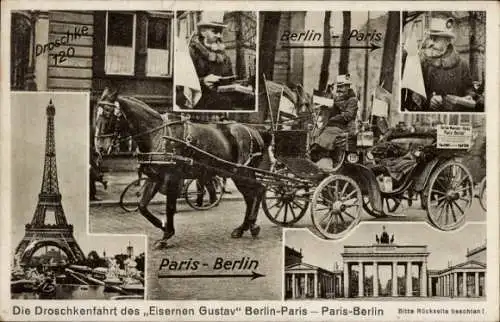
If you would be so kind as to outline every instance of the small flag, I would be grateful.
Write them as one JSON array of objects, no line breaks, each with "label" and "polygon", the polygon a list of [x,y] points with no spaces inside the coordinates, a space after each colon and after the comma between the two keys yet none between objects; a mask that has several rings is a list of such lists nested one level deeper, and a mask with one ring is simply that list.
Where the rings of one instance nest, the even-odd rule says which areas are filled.
[{"label": "small flag", "polygon": [[387,117],[388,117],[390,102],[391,104],[391,96],[392,94],[379,85],[375,90],[375,92],[373,96],[372,109],[372,116]]},{"label": "small flag", "polygon": [[292,116],[296,117],[297,116],[296,114],[295,105],[291,100],[284,96],[282,91],[282,94],[280,98],[279,107],[279,112],[284,116],[288,117]]},{"label": "small flag", "polygon": [[183,93],[187,101],[187,107],[191,108],[195,106],[202,96],[201,88],[198,77],[194,65],[190,56],[188,47],[184,39],[178,38],[177,40],[175,78],[176,86],[183,86]]},{"label": "small flag", "polygon": [[379,98],[374,97],[372,105],[372,116],[387,117],[388,115],[388,104],[383,100],[377,99]]},{"label": "small flag", "polygon": [[418,55],[418,47],[415,29],[413,27],[410,36],[405,43],[405,48],[407,52],[407,55],[401,84],[401,88],[405,88],[410,90],[426,98],[426,95],[420,59]]}]

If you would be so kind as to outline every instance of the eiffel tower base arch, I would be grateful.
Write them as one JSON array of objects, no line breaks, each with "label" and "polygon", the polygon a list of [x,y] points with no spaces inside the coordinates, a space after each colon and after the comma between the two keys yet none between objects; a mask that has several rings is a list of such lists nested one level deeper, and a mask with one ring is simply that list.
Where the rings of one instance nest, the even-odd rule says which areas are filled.
[{"label": "eiffel tower base arch", "polygon": [[23,266],[28,265],[32,257],[37,250],[45,246],[53,246],[62,250],[67,255],[68,262],[75,263],[85,260],[85,256],[74,238],[72,231],[72,226],[69,225],[63,228],[55,228],[51,227],[41,228],[32,228],[26,227],[26,232],[24,238],[17,247],[15,256],[19,261],[19,265]]}]

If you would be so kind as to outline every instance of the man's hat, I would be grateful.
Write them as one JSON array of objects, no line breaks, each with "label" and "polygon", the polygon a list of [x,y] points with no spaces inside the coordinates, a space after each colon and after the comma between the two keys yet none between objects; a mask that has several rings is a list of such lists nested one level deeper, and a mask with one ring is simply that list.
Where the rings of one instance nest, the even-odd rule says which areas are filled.
[{"label": "man's hat", "polygon": [[351,85],[352,83],[350,78],[350,74],[347,74],[343,75],[338,75],[337,78],[336,83],[337,81],[337,85]]},{"label": "man's hat", "polygon": [[435,36],[451,38],[455,38],[455,34],[453,32],[453,28],[454,22],[453,18],[446,19],[442,18],[431,18],[429,25],[428,35]]},{"label": "man's hat", "polygon": [[197,27],[199,28],[201,27],[218,28],[222,29],[227,27],[227,24],[224,24],[223,20],[224,16],[224,12],[204,11],[202,14],[202,19],[197,23]]}]

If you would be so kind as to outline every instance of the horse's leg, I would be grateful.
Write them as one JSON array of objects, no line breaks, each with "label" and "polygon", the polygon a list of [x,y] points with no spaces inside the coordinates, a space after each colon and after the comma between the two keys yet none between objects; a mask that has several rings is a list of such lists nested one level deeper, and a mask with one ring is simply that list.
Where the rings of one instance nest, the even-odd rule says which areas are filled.
[{"label": "horse's leg", "polygon": [[165,241],[172,237],[175,233],[174,222],[174,216],[176,212],[177,199],[179,197],[183,182],[183,178],[176,174],[168,174],[165,176],[166,192],[166,196],[167,200],[166,205],[166,225],[164,231],[163,240]]},{"label": "horse's leg", "polygon": [[243,182],[236,178],[233,179],[233,180],[237,188],[241,193],[243,196],[245,203],[245,215],[243,223],[239,226],[235,228],[231,234],[232,239],[233,238],[241,238],[244,232],[249,229],[246,219],[248,216],[248,212],[250,208],[249,201],[250,203],[249,196],[249,192],[247,184]]},{"label": "horse's leg", "polygon": [[210,174],[205,177],[205,186],[209,195],[209,200],[210,204],[214,204],[217,199],[216,186],[216,179],[215,175],[211,174]]},{"label": "horse's leg", "polygon": [[157,228],[163,229],[162,221],[155,216],[149,211],[147,207],[150,202],[159,190],[159,183],[152,180],[146,180],[143,192],[138,208],[141,214]]},{"label": "horse's leg", "polygon": [[240,180],[236,178],[233,178],[234,183],[243,196],[246,206],[245,214],[244,219],[242,224],[233,230],[231,237],[236,238],[240,238],[246,230],[251,230],[252,236],[256,237],[261,229],[256,225],[256,221],[259,208],[262,198],[263,190],[255,189],[263,186],[258,186],[254,184],[250,184],[244,180]]},{"label": "horse's leg", "polygon": [[256,224],[257,218],[261,203],[265,193],[265,188],[261,184],[253,186],[251,190],[252,194],[251,206],[248,213],[248,217],[246,219],[250,228],[251,235],[254,237],[257,237],[260,231],[260,227]]}]

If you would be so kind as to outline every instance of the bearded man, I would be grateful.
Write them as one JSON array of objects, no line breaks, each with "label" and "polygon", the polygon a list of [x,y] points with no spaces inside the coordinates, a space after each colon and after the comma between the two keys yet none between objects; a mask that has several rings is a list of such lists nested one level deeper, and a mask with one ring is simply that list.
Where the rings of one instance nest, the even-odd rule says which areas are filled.
[{"label": "bearded man", "polygon": [[233,76],[232,64],[230,59],[225,52],[225,47],[222,41],[222,32],[226,26],[223,22],[207,21],[202,21],[197,24],[198,32],[191,40],[189,47],[190,55],[199,78],[202,92],[202,97],[194,107],[194,109],[203,110],[231,110],[231,99],[217,93],[217,86],[220,85],[224,77]]},{"label": "bearded man", "polygon": [[454,95],[469,101],[473,101],[474,94],[473,84],[469,67],[466,61],[462,59],[456,51],[453,43],[455,36],[452,31],[453,25],[453,19],[432,18],[431,20],[427,38],[424,43],[421,54],[422,70],[427,98],[427,105],[429,110],[439,111],[443,109],[443,97],[446,95]]}]

